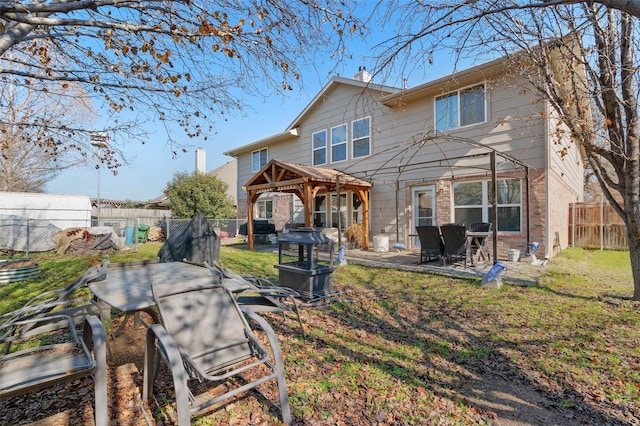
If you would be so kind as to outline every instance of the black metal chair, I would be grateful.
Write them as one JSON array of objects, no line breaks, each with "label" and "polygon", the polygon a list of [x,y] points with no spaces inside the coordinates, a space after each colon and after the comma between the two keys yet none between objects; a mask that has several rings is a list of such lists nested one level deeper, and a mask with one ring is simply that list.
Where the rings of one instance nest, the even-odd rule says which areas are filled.
[{"label": "black metal chair", "polygon": [[416,230],[420,243],[420,263],[424,263],[431,260],[433,258],[439,259],[443,254],[444,246],[440,232],[440,228],[437,226],[417,226]]},{"label": "black metal chair", "polygon": [[492,228],[492,223],[480,222],[478,223],[471,223],[468,230],[470,232],[491,232]]},{"label": "black metal chair", "polygon": [[459,224],[446,224],[440,226],[441,233],[444,245],[443,256],[444,264],[459,260],[466,260],[467,250],[467,245],[466,226]]}]

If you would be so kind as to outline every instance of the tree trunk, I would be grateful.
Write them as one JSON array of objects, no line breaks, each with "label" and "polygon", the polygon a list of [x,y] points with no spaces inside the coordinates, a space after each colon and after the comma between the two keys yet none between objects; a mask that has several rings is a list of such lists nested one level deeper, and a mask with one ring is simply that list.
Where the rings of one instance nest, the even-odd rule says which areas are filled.
[{"label": "tree trunk", "polygon": [[634,284],[633,301],[640,301],[640,246],[631,242],[630,241],[629,247],[632,273]]},{"label": "tree trunk", "polygon": [[628,141],[629,151],[631,157],[627,162],[625,182],[625,202],[624,207],[626,220],[627,234],[629,245],[629,250],[634,287],[633,300],[640,301],[640,157],[640,142],[636,138],[632,138]]}]

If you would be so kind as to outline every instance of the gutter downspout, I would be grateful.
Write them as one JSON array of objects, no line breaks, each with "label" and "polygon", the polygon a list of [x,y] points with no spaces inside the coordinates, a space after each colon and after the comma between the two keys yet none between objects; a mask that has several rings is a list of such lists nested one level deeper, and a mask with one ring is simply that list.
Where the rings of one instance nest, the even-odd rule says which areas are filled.
[{"label": "gutter downspout", "polygon": [[549,102],[545,100],[545,109],[546,117],[544,126],[545,134],[545,143],[544,145],[546,161],[545,170],[545,232],[544,239],[545,255],[545,260],[550,258],[549,250],[550,220],[550,183],[551,161],[551,151],[549,147],[551,142],[550,137],[549,121],[550,107]]},{"label": "gutter downspout", "polygon": [[[398,179],[396,179],[395,186],[395,205],[396,227],[396,242],[399,243],[400,241],[400,237],[399,239],[400,233],[399,210],[399,183]],[[404,241],[404,234],[405,232],[409,233],[403,226],[403,243]]]}]

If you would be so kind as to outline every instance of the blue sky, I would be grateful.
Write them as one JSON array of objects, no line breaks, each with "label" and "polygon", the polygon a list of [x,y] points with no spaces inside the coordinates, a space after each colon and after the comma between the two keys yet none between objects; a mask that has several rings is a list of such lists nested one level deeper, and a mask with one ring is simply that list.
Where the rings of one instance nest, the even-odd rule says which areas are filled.
[{"label": "blue sky", "polygon": [[[192,172],[195,168],[195,152],[198,147],[206,149],[207,171],[213,170],[231,160],[224,152],[283,131],[330,79],[336,72],[330,73],[330,58],[318,58],[314,68],[310,67],[302,70],[303,87],[287,93],[285,97],[276,95],[268,99],[246,97],[246,102],[252,107],[242,116],[228,116],[228,121],[216,123],[217,134],[208,136],[208,140],[200,143],[189,141],[184,143],[195,143],[188,151],[174,158],[161,125],[150,125],[149,141],[143,145],[137,142],[126,143],[124,149],[128,158],[133,158],[131,164],[122,166],[116,176],[103,167],[99,174],[100,197],[107,199],[143,201],[160,196],[167,183],[179,172]],[[98,172],[95,168],[97,160],[87,165],[63,171],[46,186],[48,193],[86,195],[94,198],[98,196]],[[376,43],[386,39],[384,32],[372,32],[377,35],[367,43],[361,41],[349,46],[351,57],[343,62],[337,72],[340,76],[351,78],[358,70],[358,66],[372,67],[370,48]],[[411,86],[424,82],[426,72],[431,80],[451,71],[449,62],[444,56],[442,61],[433,61],[437,65],[416,68],[413,75],[406,76]],[[397,85],[397,82],[387,82],[374,79],[375,83]],[[395,76],[401,82],[402,77]]]},{"label": "blue sky", "polygon": [[[174,158],[160,123],[154,133],[149,136],[149,141],[143,145],[137,142],[127,144],[125,150],[127,155],[134,158],[131,165],[125,165],[118,169],[118,176],[114,176],[105,167],[100,170],[100,197],[107,199],[143,201],[162,195],[163,189],[177,172],[192,172],[195,168],[195,151],[199,146],[206,150],[207,172],[224,164],[232,159],[222,153],[235,148],[283,131],[330,79],[330,75],[320,79],[313,71],[304,78],[304,85],[302,89],[287,93],[287,97],[276,95],[269,99],[255,98],[248,98],[247,103],[251,106],[251,110],[247,110],[244,117],[236,116],[228,117],[228,121],[216,124],[217,134],[209,136],[208,140],[192,146],[186,153],[181,153]],[[46,186],[46,192],[50,193],[87,195],[93,198],[97,197],[98,183],[98,172],[95,168],[97,161],[87,165],[64,171]],[[357,71],[362,61],[354,59],[346,71],[341,76],[351,78]],[[152,124],[149,131],[153,131]]]}]

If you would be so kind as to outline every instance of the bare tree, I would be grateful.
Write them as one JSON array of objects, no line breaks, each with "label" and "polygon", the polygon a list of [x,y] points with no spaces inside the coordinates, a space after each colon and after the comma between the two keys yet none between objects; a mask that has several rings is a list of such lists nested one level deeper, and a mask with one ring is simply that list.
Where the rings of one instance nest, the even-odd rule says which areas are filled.
[{"label": "bare tree", "polygon": [[17,77],[6,76],[0,83],[0,191],[35,192],[42,192],[47,182],[65,168],[71,167],[84,161],[86,154],[80,150],[73,129],[90,120],[92,113],[88,97],[80,87],[68,87],[56,95],[56,82],[35,82],[28,86],[12,84]]},{"label": "bare tree", "polygon": [[[379,46],[377,72],[418,63],[430,63],[439,49],[447,49],[457,57],[486,58],[500,54],[511,59],[511,70],[527,79],[539,97],[549,103],[563,128],[568,128],[571,135],[570,142],[579,148],[598,180],[605,196],[626,223],[634,283],[634,300],[640,300],[640,136],[638,132],[638,97],[640,65],[634,55],[637,49],[638,20],[629,14],[638,15],[638,2],[588,2],[566,1],[518,2],[500,1],[463,1],[433,5],[400,2],[384,3],[387,7],[386,20],[392,15],[399,23],[396,36]],[[623,11],[606,7],[620,7]]]},{"label": "bare tree", "polygon": [[[118,132],[124,120],[131,126],[149,120],[164,124],[169,141],[179,148],[187,137],[205,139],[215,131],[215,120],[224,120],[229,113],[242,113],[242,94],[268,94],[292,89],[300,77],[299,64],[314,59],[314,54],[322,50],[338,55],[344,51],[343,38],[357,29],[356,20],[346,11],[340,9],[340,0],[206,0],[199,2],[188,0],[28,0],[20,2],[0,0],[0,76],[14,75],[13,84],[27,86],[36,81],[54,81],[59,83],[57,93],[62,96],[69,84],[82,85],[105,115],[113,117],[110,129],[81,129]],[[176,135],[174,126],[185,131],[182,136]],[[11,51],[24,53],[20,56],[7,56]]]}]

